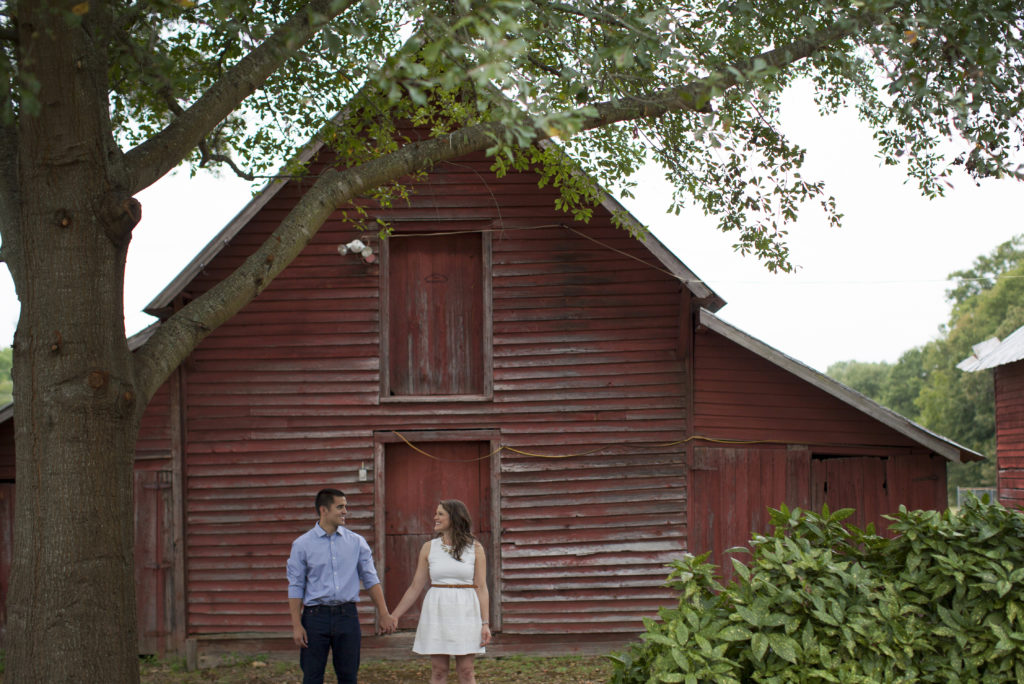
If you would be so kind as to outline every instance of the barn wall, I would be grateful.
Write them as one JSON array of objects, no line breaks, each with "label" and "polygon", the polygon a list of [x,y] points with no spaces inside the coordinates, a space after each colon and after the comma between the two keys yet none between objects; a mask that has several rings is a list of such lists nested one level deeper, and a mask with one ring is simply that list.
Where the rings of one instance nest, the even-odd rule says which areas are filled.
[{"label": "barn wall", "polygon": [[1008,508],[1024,507],[1024,362],[1011,363],[995,368],[995,390],[996,404],[995,408],[997,443],[997,470],[998,498]]},{"label": "barn wall", "polygon": [[[504,450],[499,457],[501,549],[503,628],[506,633],[632,632],[667,599],[664,563],[684,550],[686,481],[683,444],[688,412],[682,398],[687,381],[679,350],[681,312],[690,306],[679,282],[667,276],[646,249],[613,226],[601,209],[587,227],[552,211],[554,194],[528,173],[495,180],[485,159],[476,158],[436,168],[428,185],[418,184],[410,203],[381,213],[400,231],[490,229],[493,266],[493,399],[469,401],[380,401],[379,268],[351,255],[340,257],[335,246],[361,235],[337,217],[329,222],[291,267],[248,307],[203,342],[193,356],[186,375],[186,510],[189,633],[198,634],[243,630],[288,630],[283,569],[291,541],[314,522],[312,496],[322,485],[339,485],[349,497],[349,526],[380,548],[374,533],[374,477],[358,482],[357,469],[373,460],[374,434],[398,431],[414,440],[418,430],[498,430]],[[298,187],[282,190],[188,289],[198,294],[222,276],[262,240],[298,198]],[[561,225],[575,225],[585,237]]]},{"label": "barn wall", "polygon": [[695,335],[695,359],[694,431],[698,434],[724,439],[774,441],[782,443],[811,445],[817,452],[838,448],[883,454],[878,448],[903,447],[906,454],[921,448],[908,438],[735,343],[709,330],[704,330]]},{"label": "barn wall", "polygon": [[[690,526],[693,554],[710,550],[718,563],[725,562],[721,549],[744,544],[752,531],[765,531],[764,508],[786,503],[790,508],[852,507],[856,511],[850,522],[862,528],[871,522],[879,532],[885,532],[888,524],[883,516],[896,512],[901,504],[911,508],[945,509],[946,502],[946,460],[923,449],[899,433],[717,333],[705,329],[695,335],[694,433],[698,436],[692,468]],[[746,492],[743,496],[725,497],[724,491]]]},{"label": "barn wall", "polygon": [[170,457],[172,440],[171,427],[170,384],[166,382],[153,396],[144,413],[140,424],[139,435],[136,442],[136,469],[151,470],[166,467]]},{"label": "barn wall", "polygon": [[0,423],[0,481],[14,482],[15,478],[15,464],[16,458],[15,453],[14,422],[13,418]]}]

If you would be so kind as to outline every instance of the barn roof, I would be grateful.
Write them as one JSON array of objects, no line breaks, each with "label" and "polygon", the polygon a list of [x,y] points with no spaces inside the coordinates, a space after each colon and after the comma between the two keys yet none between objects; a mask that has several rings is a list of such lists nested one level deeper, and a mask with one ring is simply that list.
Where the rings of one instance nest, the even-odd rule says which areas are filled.
[{"label": "barn roof", "polygon": [[1024,325],[1009,335],[1005,340],[1001,341],[997,338],[991,338],[974,346],[972,355],[960,362],[956,367],[963,371],[974,372],[989,369],[1019,361],[1024,359]]},{"label": "barn roof", "polygon": [[985,460],[983,455],[931,431],[822,373],[783,353],[726,322],[707,309],[701,309],[699,320],[700,324],[852,407],[889,427],[924,447],[954,462]]},{"label": "barn roof", "polygon": [[[160,318],[167,312],[174,299],[202,270],[287,183],[289,179],[281,178],[268,183],[198,254],[145,308],[145,312]],[[605,191],[601,206],[611,213],[622,217],[626,225],[634,234],[642,236],[639,240],[659,262],[688,288],[701,305],[715,311],[725,305],[725,300],[712,290],[674,254],[652,234],[619,202]],[[314,158],[323,148],[323,142],[314,142],[297,155],[300,162],[305,163]]]}]

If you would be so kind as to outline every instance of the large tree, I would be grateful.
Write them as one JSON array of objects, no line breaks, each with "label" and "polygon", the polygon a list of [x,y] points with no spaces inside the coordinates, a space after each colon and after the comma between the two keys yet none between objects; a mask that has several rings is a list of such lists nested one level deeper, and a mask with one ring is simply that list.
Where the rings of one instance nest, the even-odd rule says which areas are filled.
[{"label": "large tree", "polygon": [[[735,231],[739,248],[762,258],[772,268],[788,268],[784,228],[805,200],[818,199],[834,222],[840,217],[820,183],[799,176],[804,152],[778,132],[779,92],[796,77],[813,79],[824,111],[852,101],[875,132],[884,163],[905,163],[926,194],[939,194],[950,164],[961,163],[978,176],[1003,173],[1021,136],[1024,78],[1020,0],[837,0],[803,1],[505,0],[12,0],[2,4],[0,70],[4,86],[0,113],[0,236],[22,309],[14,345],[17,469],[16,546],[8,608],[7,677],[16,682],[131,681],[137,679],[133,594],[131,474],[135,436],[147,401],[196,344],[255,297],[296,256],[330,214],[356,197],[374,194],[383,202],[401,194],[401,179],[475,150],[489,150],[499,171],[531,166],[562,188],[561,206],[584,218],[596,195],[591,179],[623,192],[625,178],[649,156],[664,166],[676,192],[668,207],[692,202],[719,216],[721,229]],[[122,295],[126,250],[142,209],[134,195],[183,163],[227,166],[241,174],[262,175],[315,133],[336,153],[337,165],[310,179],[307,193],[267,242],[220,284],[171,315],[140,349],[131,354],[124,333]],[[433,135],[415,142],[404,139],[396,122],[411,122]],[[949,159],[936,152],[947,138],[958,146]]]}]

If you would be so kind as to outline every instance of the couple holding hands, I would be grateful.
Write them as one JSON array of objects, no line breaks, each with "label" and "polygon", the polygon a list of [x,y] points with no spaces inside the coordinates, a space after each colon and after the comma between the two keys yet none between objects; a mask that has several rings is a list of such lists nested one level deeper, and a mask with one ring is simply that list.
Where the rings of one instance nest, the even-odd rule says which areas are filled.
[{"label": "couple holding hands", "polygon": [[488,624],[489,606],[484,549],[471,533],[471,519],[465,504],[455,499],[441,501],[433,515],[433,538],[421,547],[413,580],[393,612],[389,612],[366,540],[343,526],[347,516],[347,498],[338,489],[325,489],[318,492],[315,504],[320,519],[312,529],[294,541],[287,566],[289,604],[295,644],[301,647],[300,658],[304,684],[321,684],[330,651],[339,684],[355,684],[360,660],[360,628],[356,610],[360,581],[377,609],[381,633],[394,633],[399,618],[406,613],[426,590],[412,651],[431,656],[431,683],[446,683],[451,656],[455,657],[459,684],[474,684],[474,658],[492,638]]}]

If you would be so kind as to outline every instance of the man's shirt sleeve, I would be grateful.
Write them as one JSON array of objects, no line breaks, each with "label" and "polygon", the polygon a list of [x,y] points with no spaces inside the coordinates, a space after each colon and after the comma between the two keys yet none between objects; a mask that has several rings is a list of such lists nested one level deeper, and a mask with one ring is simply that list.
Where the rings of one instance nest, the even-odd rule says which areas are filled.
[{"label": "man's shirt sleeve", "polygon": [[380,583],[376,570],[373,563],[372,553],[368,544],[365,539],[360,536],[359,553],[359,557],[357,570],[359,577],[364,589],[369,589],[373,586]]},{"label": "man's shirt sleeve", "polygon": [[305,551],[301,546],[301,538],[292,543],[291,553],[287,563],[288,593],[288,597],[301,599],[305,598],[306,588],[306,555]]}]

